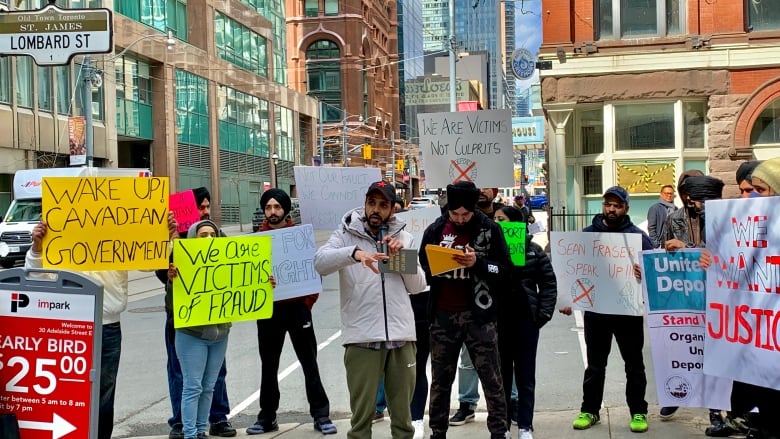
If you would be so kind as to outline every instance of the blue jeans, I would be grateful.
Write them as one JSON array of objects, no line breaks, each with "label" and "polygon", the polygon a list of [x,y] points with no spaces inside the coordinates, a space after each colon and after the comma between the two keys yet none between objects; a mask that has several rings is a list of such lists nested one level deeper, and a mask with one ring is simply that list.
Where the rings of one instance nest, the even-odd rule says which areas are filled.
[{"label": "blue jeans", "polygon": [[114,413],[114,405],[116,382],[120,360],[122,336],[120,322],[102,325],[102,338],[101,359],[99,409],[98,439],[111,439],[113,429]]},{"label": "blue jeans", "polygon": [[194,439],[198,433],[204,433],[208,424],[208,416],[215,384],[221,367],[224,362],[227,345],[227,337],[220,340],[204,340],[181,331],[177,331],[175,341],[176,349],[181,367],[183,382],[181,408],[183,432],[186,439]]},{"label": "blue jeans", "polygon": [[[182,423],[181,412],[182,380],[182,374],[180,365],[175,346],[175,330],[172,316],[168,316],[166,320],[165,329],[165,342],[167,354],[167,370],[169,390],[169,395],[172,411],[172,415],[168,420],[169,428]],[[214,393],[212,399],[209,420],[211,424],[227,421],[227,416],[230,410],[225,381],[226,373],[226,364],[223,362],[216,382],[214,386]]]}]

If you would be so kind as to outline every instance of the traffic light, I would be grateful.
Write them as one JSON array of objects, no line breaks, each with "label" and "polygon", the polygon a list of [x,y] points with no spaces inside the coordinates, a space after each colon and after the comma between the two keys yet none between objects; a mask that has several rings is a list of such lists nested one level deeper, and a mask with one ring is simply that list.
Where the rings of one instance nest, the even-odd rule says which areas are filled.
[{"label": "traffic light", "polygon": [[364,144],[362,147],[362,155],[364,160],[371,160],[372,156],[372,148],[370,144]]}]

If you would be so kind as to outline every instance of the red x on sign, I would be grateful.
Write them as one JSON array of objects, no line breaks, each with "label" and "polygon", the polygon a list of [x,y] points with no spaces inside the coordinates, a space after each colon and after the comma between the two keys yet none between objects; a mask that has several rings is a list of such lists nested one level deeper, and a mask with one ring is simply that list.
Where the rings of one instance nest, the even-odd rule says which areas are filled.
[{"label": "red x on sign", "polygon": [[593,301],[590,294],[596,286],[594,285],[590,286],[590,288],[586,288],[583,284],[580,279],[576,281],[583,293],[573,299],[573,304],[584,298],[586,298],[590,304],[591,308],[593,305]]},{"label": "red x on sign", "polygon": [[458,173],[457,177],[452,182],[455,183],[461,181],[473,181],[467,174],[476,164],[476,162],[471,162],[465,169],[461,169],[459,165],[453,160],[451,160],[451,164]]}]

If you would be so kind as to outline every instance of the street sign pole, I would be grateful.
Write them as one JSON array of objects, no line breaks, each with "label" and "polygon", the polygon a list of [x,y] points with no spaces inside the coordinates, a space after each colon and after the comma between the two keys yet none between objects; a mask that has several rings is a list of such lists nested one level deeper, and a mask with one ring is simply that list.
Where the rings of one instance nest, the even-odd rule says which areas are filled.
[{"label": "street sign pole", "polygon": [[102,286],[77,273],[65,271],[27,270],[16,268],[0,272],[0,412],[16,414],[22,439],[97,439],[102,325]]}]

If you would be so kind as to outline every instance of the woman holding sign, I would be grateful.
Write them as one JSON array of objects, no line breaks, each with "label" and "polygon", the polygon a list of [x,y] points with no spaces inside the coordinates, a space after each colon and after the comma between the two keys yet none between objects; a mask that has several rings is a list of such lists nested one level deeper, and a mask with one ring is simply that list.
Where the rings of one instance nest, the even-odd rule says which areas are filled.
[{"label": "woman holding sign", "polygon": [[[551,319],[554,312],[557,298],[557,282],[550,259],[539,245],[532,242],[524,227],[517,227],[526,223],[527,218],[524,212],[514,207],[507,206],[499,209],[495,214],[494,218],[501,226],[508,244],[513,264],[510,286],[511,292],[503,296],[501,305],[498,309],[498,343],[501,362],[501,373],[504,383],[510,383],[515,379],[518,395],[517,415],[519,434],[518,439],[532,439],[535,392],[535,374],[537,349],[540,329]],[[511,409],[510,397],[511,393],[511,385],[505,385],[504,389],[507,405]],[[520,239],[511,238],[514,231],[524,234]]]},{"label": "woman holding sign", "polygon": [[[226,353],[230,323],[223,323],[201,326],[176,328],[175,345],[182,371],[183,385],[181,408],[184,439],[205,439],[209,413],[215,384]],[[214,238],[219,236],[219,227],[211,220],[202,220],[192,225],[187,232],[187,238]],[[166,285],[166,304],[173,293],[172,281],[177,275],[177,269],[171,263],[168,275],[169,281]]]}]

